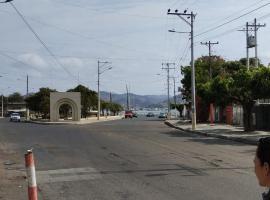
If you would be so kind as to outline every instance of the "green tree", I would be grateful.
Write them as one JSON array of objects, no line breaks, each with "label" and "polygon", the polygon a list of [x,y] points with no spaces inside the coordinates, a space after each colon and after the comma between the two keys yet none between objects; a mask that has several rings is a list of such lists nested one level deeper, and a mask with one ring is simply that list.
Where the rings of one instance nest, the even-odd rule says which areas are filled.
[{"label": "green tree", "polygon": [[20,93],[16,92],[8,96],[8,101],[14,103],[19,103],[24,102],[24,98]]},{"label": "green tree", "polygon": [[73,89],[68,90],[67,92],[80,92],[81,94],[81,113],[83,117],[87,117],[88,112],[91,110],[97,110],[98,99],[97,94],[95,91],[93,91],[82,85],[79,85]]},{"label": "green tree", "polygon": [[120,111],[123,111],[123,107],[119,104],[115,103],[110,103],[109,108],[110,106],[110,111],[114,113],[113,114],[114,116],[118,114],[119,114]]},{"label": "green tree", "polygon": [[49,88],[40,88],[38,92],[26,98],[25,100],[27,104],[27,107],[31,110],[36,112],[39,113],[43,114],[44,119],[45,118],[49,118],[50,106],[50,92],[55,92],[57,91]]},{"label": "green tree", "polygon": [[180,114],[180,117],[184,116],[182,115],[183,113],[184,105],[182,104],[171,104],[171,106],[169,106],[173,109],[177,109]]}]

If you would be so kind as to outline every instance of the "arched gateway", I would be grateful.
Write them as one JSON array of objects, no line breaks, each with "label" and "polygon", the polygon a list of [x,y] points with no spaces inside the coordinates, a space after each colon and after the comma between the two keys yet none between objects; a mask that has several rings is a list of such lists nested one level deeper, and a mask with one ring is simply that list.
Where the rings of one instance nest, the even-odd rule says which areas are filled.
[{"label": "arched gateway", "polygon": [[65,104],[69,105],[71,107],[72,111],[72,120],[75,121],[80,121],[81,117],[81,96],[80,92],[51,92],[50,95],[50,121],[55,122],[59,121],[60,116],[59,111],[60,107]]}]

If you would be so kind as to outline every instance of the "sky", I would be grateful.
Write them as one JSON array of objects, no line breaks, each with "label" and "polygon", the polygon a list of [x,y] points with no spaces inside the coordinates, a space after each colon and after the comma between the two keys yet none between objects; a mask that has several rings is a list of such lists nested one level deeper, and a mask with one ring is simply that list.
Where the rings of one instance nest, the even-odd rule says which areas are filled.
[{"label": "sky", "polygon": [[[14,5],[37,35],[33,34],[30,29],[24,22],[9,3],[0,4],[0,92],[6,95],[15,92],[26,93],[26,76],[29,75],[29,92],[36,92],[42,87],[48,87],[63,92],[80,84],[84,85],[97,92],[98,66],[98,61],[110,63],[101,64],[100,90],[116,93],[126,93],[126,84],[132,93],[143,95],[160,95],[167,94],[167,72],[162,67],[162,63],[170,62],[175,64],[170,71],[170,77],[175,77],[177,87],[181,86],[180,66],[190,64],[190,45],[189,34],[171,33],[167,31],[171,29],[184,32],[190,32],[190,26],[176,16],[167,15],[168,8],[182,12],[187,8],[187,13],[192,12],[196,14],[194,25],[194,52],[195,58],[208,54],[208,48],[199,42],[220,42],[212,47],[212,54],[220,56],[227,60],[238,60],[246,55],[246,36],[244,32],[238,31],[245,27],[246,22],[253,23],[255,17],[259,23],[267,25],[258,30],[258,56],[262,63],[266,65],[270,64],[270,0],[229,0],[225,1],[217,0],[75,0],[12,0]],[[170,93],[173,94],[173,79],[170,79]],[[254,56],[254,49],[250,49],[250,56]]]}]

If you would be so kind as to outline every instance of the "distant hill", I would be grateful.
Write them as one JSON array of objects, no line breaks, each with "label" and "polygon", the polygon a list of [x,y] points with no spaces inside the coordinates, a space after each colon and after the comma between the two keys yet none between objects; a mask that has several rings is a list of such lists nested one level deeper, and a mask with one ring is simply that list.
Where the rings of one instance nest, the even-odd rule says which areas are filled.
[{"label": "distant hill", "polygon": [[[149,107],[152,108],[157,107],[161,108],[166,107],[166,103],[164,104],[165,100],[166,102],[167,96],[165,95],[138,95],[131,93],[130,94],[130,106],[134,108],[145,108]],[[121,105],[125,107],[127,103],[127,95],[125,94],[120,94],[112,93],[112,102],[118,103]],[[108,92],[101,91],[101,99],[102,99],[106,101],[110,101],[110,93]]]}]

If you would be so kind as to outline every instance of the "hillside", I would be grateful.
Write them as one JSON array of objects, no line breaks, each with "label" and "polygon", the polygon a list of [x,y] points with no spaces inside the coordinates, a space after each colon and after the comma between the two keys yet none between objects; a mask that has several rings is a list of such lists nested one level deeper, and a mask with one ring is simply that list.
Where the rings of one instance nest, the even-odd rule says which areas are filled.
[{"label": "hillside", "polygon": [[[161,108],[166,106],[166,103],[164,104],[165,100],[166,102],[167,97],[166,95],[138,95],[130,93],[130,106],[133,107],[139,108],[156,107],[161,107]],[[120,94],[112,93],[112,102],[118,103],[124,106],[126,106],[127,102],[127,95],[125,94]],[[111,93],[102,91],[101,94],[101,99],[102,99],[106,101],[110,101],[110,94]]]}]

